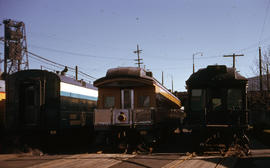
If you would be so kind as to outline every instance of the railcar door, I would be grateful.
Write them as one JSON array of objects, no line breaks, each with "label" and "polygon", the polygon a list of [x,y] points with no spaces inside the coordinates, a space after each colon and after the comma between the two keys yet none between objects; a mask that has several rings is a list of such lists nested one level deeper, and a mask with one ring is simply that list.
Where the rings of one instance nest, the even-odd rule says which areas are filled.
[{"label": "railcar door", "polygon": [[208,90],[209,95],[208,104],[208,110],[206,116],[206,120],[207,124],[212,125],[221,125],[228,124],[229,116],[229,115],[226,109],[226,90],[228,89],[222,88],[213,88],[215,89],[210,89]]},{"label": "railcar door", "polygon": [[122,89],[121,92],[121,109],[115,109],[114,112],[114,123],[117,124],[130,124],[132,116],[131,118],[131,112],[134,107],[134,90],[132,89]]},{"label": "railcar door", "polygon": [[205,89],[192,89],[190,93],[191,93],[190,102],[190,108],[191,110],[189,114],[188,113],[190,120],[191,124],[204,124],[205,116],[205,103],[206,93]]},{"label": "railcar door", "polygon": [[231,122],[233,125],[242,123],[242,122],[246,123],[246,115],[243,113],[241,112],[245,111],[243,109],[244,101],[244,96],[241,89],[239,88],[230,88],[228,89],[227,100],[227,107],[229,114],[230,112],[231,119],[230,117]]},{"label": "railcar door", "polygon": [[121,105],[122,109],[134,109],[134,90],[132,89],[122,89],[121,92]]},{"label": "railcar door", "polygon": [[20,91],[20,109],[21,125],[24,127],[35,127],[39,125],[40,121],[41,100],[41,82],[39,81],[28,81],[30,82],[25,82],[21,84]]}]

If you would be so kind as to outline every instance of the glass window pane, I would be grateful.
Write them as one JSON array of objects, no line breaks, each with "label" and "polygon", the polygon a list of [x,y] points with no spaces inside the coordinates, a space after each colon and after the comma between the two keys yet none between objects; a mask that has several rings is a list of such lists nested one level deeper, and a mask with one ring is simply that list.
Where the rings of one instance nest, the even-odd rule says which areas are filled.
[{"label": "glass window pane", "polygon": [[222,106],[222,99],[220,98],[213,98],[212,101],[212,108],[214,111],[219,110],[221,110]]},{"label": "glass window pane", "polygon": [[229,110],[242,109],[242,94],[240,89],[228,89],[227,105]]},{"label": "glass window pane", "polygon": [[139,96],[138,105],[138,107],[149,107],[150,105],[150,96]]},{"label": "glass window pane", "polygon": [[27,99],[26,102],[27,100],[27,105],[32,106],[36,105],[35,104],[35,90],[29,89],[28,88],[27,92],[26,96],[27,94]]},{"label": "glass window pane", "polygon": [[210,104],[210,109],[212,112],[217,111],[217,112],[224,111],[226,108],[225,104],[226,102],[225,97],[226,99],[226,95],[227,89],[225,88],[212,88],[211,87],[209,96]]},{"label": "glass window pane", "polygon": [[202,94],[202,89],[193,89],[192,92],[192,96],[201,96]]},{"label": "glass window pane", "polygon": [[106,108],[113,108],[115,105],[115,97],[113,96],[107,96],[105,97],[104,106]]},{"label": "glass window pane", "polygon": [[203,90],[201,89],[194,89],[192,90],[191,91],[191,108],[192,110],[197,111],[204,110],[204,97]]},{"label": "glass window pane", "polygon": [[124,109],[131,108],[131,96],[130,92],[132,91],[129,90],[124,90]]}]

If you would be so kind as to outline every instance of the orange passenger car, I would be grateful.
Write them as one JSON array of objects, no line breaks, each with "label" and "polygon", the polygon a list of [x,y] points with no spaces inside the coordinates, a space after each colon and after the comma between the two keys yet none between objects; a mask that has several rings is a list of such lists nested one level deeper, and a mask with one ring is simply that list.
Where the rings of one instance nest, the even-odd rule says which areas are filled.
[{"label": "orange passenger car", "polygon": [[108,69],[106,76],[95,81],[94,86],[98,87],[98,104],[94,114],[94,126],[96,131],[99,132],[115,133],[121,135],[129,136],[129,134],[136,135],[151,135],[152,139],[163,130],[166,131],[173,130],[179,126],[183,113],[180,109],[181,105],[181,101],[169,91],[152,76],[152,72],[144,70],[145,69],[134,67],[119,67],[119,68]]}]

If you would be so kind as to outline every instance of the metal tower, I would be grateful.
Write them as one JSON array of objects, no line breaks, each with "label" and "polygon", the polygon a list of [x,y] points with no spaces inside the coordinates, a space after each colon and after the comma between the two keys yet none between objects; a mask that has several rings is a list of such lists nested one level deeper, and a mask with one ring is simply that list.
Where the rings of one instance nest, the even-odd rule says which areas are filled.
[{"label": "metal tower", "polygon": [[5,51],[4,56],[4,75],[8,75],[21,70],[24,69],[29,69],[28,58],[27,50],[26,35],[25,26],[23,22],[19,22],[8,19],[9,20],[4,20],[3,22],[5,26],[4,48]]}]

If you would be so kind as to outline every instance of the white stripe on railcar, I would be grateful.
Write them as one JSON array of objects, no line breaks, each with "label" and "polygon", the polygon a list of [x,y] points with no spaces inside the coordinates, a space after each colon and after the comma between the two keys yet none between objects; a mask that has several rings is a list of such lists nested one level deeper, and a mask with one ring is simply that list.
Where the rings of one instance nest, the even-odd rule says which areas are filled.
[{"label": "white stripe on railcar", "polygon": [[66,83],[62,82],[60,82],[60,90],[61,92],[65,92],[77,94],[86,96],[95,97],[97,98],[98,96],[98,91],[93,89],[82,87]]}]

